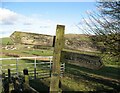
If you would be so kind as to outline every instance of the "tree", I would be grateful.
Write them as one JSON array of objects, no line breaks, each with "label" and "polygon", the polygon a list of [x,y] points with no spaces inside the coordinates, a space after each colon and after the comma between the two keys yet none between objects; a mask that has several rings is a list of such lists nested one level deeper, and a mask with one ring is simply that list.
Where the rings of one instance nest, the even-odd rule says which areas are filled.
[{"label": "tree", "polygon": [[[88,13],[88,16],[89,22],[84,18],[83,18],[85,23],[88,27],[87,32],[86,29],[82,29],[83,30],[88,33],[91,33],[91,30],[95,35],[94,39],[93,37],[92,40],[93,42],[97,47],[99,49],[103,52],[101,53],[108,53],[113,56],[118,57],[120,57],[120,1],[111,0],[113,1],[111,2],[105,2],[101,1],[97,2],[97,6],[99,10],[99,13],[94,12],[92,13]],[[80,27],[79,28],[81,29]]]}]

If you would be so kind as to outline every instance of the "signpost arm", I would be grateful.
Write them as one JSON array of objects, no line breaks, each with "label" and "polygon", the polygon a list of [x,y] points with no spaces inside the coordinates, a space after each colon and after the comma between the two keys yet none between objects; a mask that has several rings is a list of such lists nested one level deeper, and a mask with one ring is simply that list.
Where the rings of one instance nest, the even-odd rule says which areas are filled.
[{"label": "signpost arm", "polygon": [[59,92],[59,87],[60,73],[60,64],[61,52],[64,47],[64,34],[65,26],[61,25],[57,25],[56,34],[55,43],[53,57],[53,61],[52,72],[50,86],[50,91],[51,93],[54,92]]}]

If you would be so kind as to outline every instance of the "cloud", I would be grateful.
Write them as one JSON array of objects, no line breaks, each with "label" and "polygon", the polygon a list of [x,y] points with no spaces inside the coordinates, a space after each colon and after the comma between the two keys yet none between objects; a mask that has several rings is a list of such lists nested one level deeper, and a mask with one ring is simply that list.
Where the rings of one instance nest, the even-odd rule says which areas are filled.
[{"label": "cloud", "polygon": [[21,23],[22,24],[26,25],[30,25],[33,23],[30,21],[31,19],[23,15],[17,13],[8,9],[2,8],[0,8],[0,24],[5,25],[13,25]]},{"label": "cloud", "polygon": [[[11,34],[15,31],[19,30],[20,31],[32,32],[34,33],[47,34],[54,35],[55,33],[55,28],[56,22],[53,21],[49,19],[43,19],[41,15],[38,14],[38,17],[36,17],[37,15],[36,13],[36,16],[27,16],[20,14],[8,9],[2,8],[0,8],[0,26],[1,24],[0,29],[1,29],[0,32],[1,35],[3,36],[7,35],[6,36]],[[33,15],[35,14],[30,14]]]},{"label": "cloud", "polygon": [[17,15],[18,16],[19,15],[14,12],[4,8],[0,8],[0,24],[11,25],[15,23],[18,19]]},{"label": "cloud", "polygon": [[57,24],[61,25],[65,25],[65,31],[66,35],[68,33],[73,33],[78,34],[82,33],[78,28],[77,26],[76,26],[72,23],[73,24],[69,23],[62,23],[58,21],[56,21],[49,19],[44,19],[44,15],[41,16],[41,14],[32,14],[28,16],[21,14],[18,13],[8,9],[2,8],[0,8],[0,26],[1,24],[0,29],[0,36],[4,37],[8,37],[9,36],[15,31],[20,31],[29,32],[42,34],[55,35],[56,31],[56,26]]}]

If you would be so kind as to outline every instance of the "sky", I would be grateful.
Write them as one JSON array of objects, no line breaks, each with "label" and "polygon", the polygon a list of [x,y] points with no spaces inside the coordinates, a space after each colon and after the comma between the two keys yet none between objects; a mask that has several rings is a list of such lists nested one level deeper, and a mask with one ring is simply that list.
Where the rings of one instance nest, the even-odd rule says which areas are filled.
[{"label": "sky", "polygon": [[[80,23],[82,21],[82,17],[86,17],[86,12],[91,11],[95,11],[97,10],[95,2],[7,2],[7,0],[1,3],[0,4],[0,36],[3,37],[7,37],[11,35],[14,31],[19,31],[37,33],[42,34],[55,35],[56,30],[56,26],[57,24],[61,25],[65,25],[65,34],[71,34],[69,33],[76,34],[84,34],[84,32],[79,29],[76,25]],[[84,27],[83,24],[82,26]],[[11,0],[13,1],[15,0]]]}]

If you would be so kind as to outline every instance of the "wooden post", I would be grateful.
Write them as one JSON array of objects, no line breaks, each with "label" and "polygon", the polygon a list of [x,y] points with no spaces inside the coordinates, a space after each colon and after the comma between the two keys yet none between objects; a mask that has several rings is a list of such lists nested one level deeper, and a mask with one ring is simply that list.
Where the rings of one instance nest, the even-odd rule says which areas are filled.
[{"label": "wooden post", "polygon": [[24,88],[25,86],[25,89],[28,89],[29,85],[29,80],[28,69],[24,69],[23,72],[24,74],[25,84]]},{"label": "wooden post", "polygon": [[9,93],[11,93],[11,92],[14,88],[13,84],[11,82],[11,71],[12,70],[8,69],[8,81],[9,89]]},{"label": "wooden post", "polygon": [[50,61],[50,76],[51,78],[52,68],[52,59],[50,58],[49,57]]},{"label": "wooden post", "polygon": [[51,78],[50,87],[50,91],[51,93],[54,92],[59,92],[59,88],[60,74],[60,64],[61,52],[64,47],[64,34],[65,26],[61,25],[57,25],[56,34],[55,43],[53,57],[52,73]]},{"label": "wooden post", "polygon": [[24,87],[25,93],[40,93],[34,89],[35,88],[30,87],[29,82],[29,78],[28,69],[25,69],[23,70],[25,81]]},{"label": "wooden post", "polygon": [[8,78],[9,84],[11,80],[10,81],[11,77],[11,73],[9,68],[8,71]]},{"label": "wooden post", "polygon": [[36,79],[36,57],[34,60],[34,79]]},{"label": "wooden post", "polygon": [[53,48],[55,46],[55,42],[56,36],[54,36],[53,39],[53,46],[52,44]]},{"label": "wooden post", "polygon": [[4,72],[2,75],[2,81],[3,85],[1,86],[3,86],[3,90],[4,92],[2,93],[9,93],[9,82],[5,81],[7,80]]},{"label": "wooden post", "polygon": [[18,57],[16,60],[16,71],[17,77],[19,75],[18,72]]},{"label": "wooden post", "polygon": [[11,73],[9,68],[8,71],[8,87],[9,93],[10,93],[11,89],[10,87],[10,83]]}]

